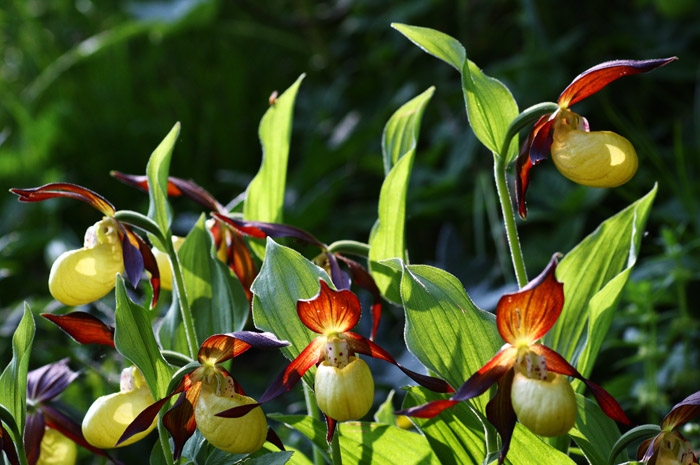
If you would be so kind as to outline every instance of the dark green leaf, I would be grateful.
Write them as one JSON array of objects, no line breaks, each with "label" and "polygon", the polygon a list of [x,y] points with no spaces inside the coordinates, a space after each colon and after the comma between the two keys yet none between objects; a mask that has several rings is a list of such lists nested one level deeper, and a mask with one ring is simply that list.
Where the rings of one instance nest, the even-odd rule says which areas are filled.
[{"label": "dark green leaf", "polygon": [[610,465],[617,463],[616,458],[627,449],[628,446],[641,441],[652,438],[662,431],[659,425],[647,424],[633,428],[617,439],[610,451],[607,462]]},{"label": "dark green leaf", "polygon": [[152,330],[148,313],[145,309],[134,303],[128,298],[122,277],[118,276],[116,286],[115,337],[115,345],[118,351],[141,370],[154,398],[159,399],[164,398],[173,371],[162,356]]},{"label": "dark green leaf", "polygon": [[396,303],[400,302],[399,287],[400,276],[398,272],[378,263],[380,260],[397,257],[405,260],[405,221],[406,199],[408,188],[423,111],[433,94],[435,88],[431,87],[399,108],[388,121],[383,134],[383,152],[386,177],[381,188],[378,209],[378,225],[373,230],[369,241],[370,247],[369,256],[371,273],[379,289],[387,299]]},{"label": "dark green leaf", "polygon": [[[15,430],[21,434],[24,429],[26,414],[26,393],[28,364],[35,331],[35,323],[29,305],[25,303],[23,316],[12,338],[12,358],[0,377],[0,404],[5,406],[15,421]],[[20,441],[20,436],[14,439]]]}]

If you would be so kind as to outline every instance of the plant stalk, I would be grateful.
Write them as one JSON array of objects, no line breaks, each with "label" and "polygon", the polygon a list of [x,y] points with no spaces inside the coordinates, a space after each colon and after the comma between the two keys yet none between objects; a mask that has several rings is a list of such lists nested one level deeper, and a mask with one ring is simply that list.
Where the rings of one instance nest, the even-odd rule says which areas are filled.
[{"label": "plant stalk", "polygon": [[[315,419],[319,419],[320,415],[313,391],[303,381],[302,383],[304,390],[305,401],[308,415]],[[325,465],[325,460],[321,451],[314,444],[313,449],[313,461],[314,465]]]},{"label": "plant stalk", "polygon": [[174,465],[174,463],[167,434],[167,432],[163,426],[162,420],[158,420],[158,427],[159,439],[160,443],[163,453],[167,465]]},{"label": "plant stalk", "polygon": [[507,185],[505,160],[503,156],[494,155],[494,176],[506,230],[507,239],[510,250],[516,278],[519,288],[524,287],[528,281],[522,251],[519,240],[513,207],[512,207],[510,194]]},{"label": "plant stalk", "polygon": [[167,250],[175,280],[176,287],[183,324],[190,354],[190,358],[194,360],[198,352],[199,345],[197,339],[194,327],[194,322],[188,300],[186,294],[182,272],[177,254],[174,248],[172,241],[166,240],[163,245]]},{"label": "plant stalk", "polygon": [[369,255],[369,251],[370,247],[368,244],[356,241],[350,240],[339,240],[329,245],[327,250],[331,253],[337,253],[357,255],[359,256],[366,257]]}]

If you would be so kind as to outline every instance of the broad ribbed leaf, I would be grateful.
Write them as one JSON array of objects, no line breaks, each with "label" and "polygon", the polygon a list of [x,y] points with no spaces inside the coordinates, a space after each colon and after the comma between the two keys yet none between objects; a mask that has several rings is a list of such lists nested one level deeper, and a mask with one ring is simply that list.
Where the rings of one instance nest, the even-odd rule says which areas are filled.
[{"label": "broad ribbed leaf", "polygon": [[149,212],[148,216],[156,222],[164,236],[168,236],[167,232],[170,228],[170,207],[167,200],[168,184],[168,176],[173,148],[180,131],[180,124],[178,121],[168,134],[154,151],[151,156],[147,165],[147,174],[150,188],[149,191]]},{"label": "broad ribbed leaf", "polygon": [[[398,464],[407,465],[439,465],[440,461],[432,450],[430,445],[424,436],[392,426],[365,422],[345,422],[339,424],[340,442],[343,465],[394,465]],[[270,414],[269,417],[285,424],[291,428],[295,429],[308,438],[318,447],[322,449],[328,448],[324,437],[326,426],[320,421],[307,416],[299,415],[286,415]]]},{"label": "broad ribbed leaf", "polygon": [[649,193],[603,223],[590,235],[582,241],[561,260],[556,273],[557,279],[564,283],[565,304],[558,321],[544,338],[544,343],[567,359],[585,378],[589,375],[609,328],[623,288],[636,261],[647,218],[657,190],[656,185]]},{"label": "broad ribbed leaf", "polygon": [[[583,452],[591,465],[608,465],[608,456],[613,446],[620,437],[620,432],[615,422],[605,415],[597,403],[576,393],[578,412],[575,427],[568,434]],[[614,463],[619,463],[627,460],[627,453],[623,452]]]},{"label": "broad ribbed leaf", "polygon": [[[297,314],[297,300],[308,299],[318,294],[320,289],[319,280],[331,281],[325,271],[312,263],[294,250],[280,245],[268,238],[264,261],[260,271],[251,288],[254,295],[253,304],[253,316],[255,325],[258,329],[274,333],[279,339],[289,341],[291,345],[281,349],[285,356],[291,360],[297,357],[306,346],[319,335],[303,325]],[[314,379],[309,373],[313,374],[316,369],[312,367],[305,378],[311,385]],[[280,372],[285,368],[279,367]]]},{"label": "broad ribbed leaf", "polygon": [[[481,310],[471,301],[458,279],[441,269],[423,265],[405,265],[393,259],[389,264],[402,272],[401,294],[406,315],[405,339],[409,350],[430,370],[447,381],[456,389],[493,357],[504,344],[496,328],[494,315]],[[483,407],[488,399],[479,399]]]},{"label": "broad ribbed leaf", "polygon": [[151,327],[149,316],[146,310],[131,301],[127,296],[123,278],[119,275],[116,282],[115,343],[117,350],[141,370],[154,398],[159,399],[165,397],[168,385],[173,371],[162,356]]},{"label": "broad ribbed leaf", "polygon": [[519,146],[517,136],[513,138],[508,154],[500,154],[507,130],[510,124],[519,114],[517,104],[508,88],[501,82],[484,74],[470,59],[462,67],[462,88],[465,100],[468,119],[475,134],[480,141],[495,154],[506,157],[506,160],[513,160],[517,154]]},{"label": "broad ribbed leaf", "polygon": [[[0,377],[0,404],[5,406],[15,420],[16,426],[20,433],[24,430],[26,415],[26,393],[28,366],[35,330],[35,323],[29,305],[25,303],[24,314],[12,338],[12,358]],[[18,442],[21,438],[15,438]]]},{"label": "broad ribbed leaf", "polygon": [[370,271],[378,288],[387,299],[396,303],[400,303],[399,287],[400,273],[377,262],[381,260],[397,257],[405,261],[405,221],[406,199],[422,115],[425,108],[433,94],[435,87],[431,87],[399,108],[392,116],[385,126],[382,143],[385,170],[387,174],[380,192],[378,208],[378,224],[373,231],[369,241],[370,247],[369,257]]},{"label": "broad ribbed leaf", "polygon": [[396,23],[392,23],[391,26],[400,32],[416,45],[426,52],[444,61],[452,66],[460,72],[466,58],[466,51],[459,41],[448,35],[433,29]]},{"label": "broad ribbed leaf", "polygon": [[[479,464],[486,454],[483,425],[477,415],[472,411],[467,402],[460,402],[453,407],[442,412],[434,419],[410,418],[426,437],[443,465]],[[406,409],[432,401],[446,398],[446,396],[435,393],[420,387],[409,388],[401,409]]]},{"label": "broad ribbed leaf", "polygon": [[[244,205],[244,219],[249,220],[276,223],[283,223],[283,207],[287,167],[291,136],[294,104],[298,89],[305,76],[302,74],[268,109],[263,116],[260,123],[258,133],[262,145],[263,155],[260,169],[247,188],[246,199]],[[264,245],[257,243],[251,245],[256,254],[262,257],[264,253]]]},{"label": "broad ribbed leaf", "polygon": [[216,257],[216,251],[211,237],[205,226],[205,216],[202,215],[185,240],[178,252],[189,303],[195,323],[198,340],[203,341],[212,334],[227,333],[241,329],[245,324],[249,307],[249,303],[239,280],[232,276],[230,269]]}]

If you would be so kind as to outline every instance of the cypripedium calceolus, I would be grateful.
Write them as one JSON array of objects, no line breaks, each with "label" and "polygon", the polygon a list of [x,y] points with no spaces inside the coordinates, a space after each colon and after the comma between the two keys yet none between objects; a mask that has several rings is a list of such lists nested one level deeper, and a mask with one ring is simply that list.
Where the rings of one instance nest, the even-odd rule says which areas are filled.
[{"label": "cypripedium calceolus", "polygon": [[134,366],[123,369],[120,380],[120,391],[100,397],[93,402],[84,417],[82,424],[82,431],[85,438],[92,446],[104,449],[126,446],[143,438],[155,428],[157,424],[155,420],[143,431],[130,437],[127,441],[117,443],[128,425],[144,410],[152,404],[154,400],[150,391],[140,370]]},{"label": "cypripedium calceolus", "polygon": [[[229,266],[241,283],[250,302],[252,298],[250,287],[257,274],[257,270],[249,250],[240,232],[235,229],[216,221],[211,220],[207,222],[207,227],[212,234],[217,251],[218,258]],[[228,213],[226,207],[219,202],[206,190],[193,181],[170,176],[167,185],[167,193],[169,197],[185,196],[198,203],[208,210],[218,212],[224,215]],[[142,175],[131,175],[112,170],[110,174],[117,179],[127,184],[135,187],[145,192],[149,190],[147,177]],[[161,273],[164,288],[171,291],[171,281],[167,281],[171,273],[170,265],[166,255],[161,252],[154,251],[156,258],[163,257],[158,261]]]},{"label": "cypripedium calceolus", "polygon": [[24,442],[28,465],[72,465],[76,462],[77,451],[76,444],[96,454],[107,457],[118,463],[103,450],[89,443],[83,435],[79,424],[50,402],[62,393],[65,388],[77,378],[78,374],[69,368],[67,358],[60,361],[46,365],[29,372],[27,378],[27,401],[28,411],[24,435]]},{"label": "cypripedium calceolus", "polygon": [[220,418],[215,415],[220,411],[243,405],[259,406],[254,399],[246,396],[240,385],[220,364],[241,354],[252,347],[263,349],[276,349],[286,346],[288,342],[279,340],[270,333],[258,333],[247,331],[239,331],[231,333],[212,335],[200,347],[197,361],[187,366],[192,369],[185,374],[172,392],[164,398],[148,406],[125,430],[118,443],[126,442],[133,436],[145,431],[155,420],[161,408],[173,395],[181,394],[175,404],[163,416],[163,423],[173,437],[174,445],[174,459],[178,461],[185,443],[192,435],[197,427],[211,445],[227,452],[237,454],[251,453],[257,451],[267,439],[282,448],[281,443],[273,431],[268,429],[265,415],[260,408],[249,409],[246,415],[233,419]]},{"label": "cypripedium calceolus", "polygon": [[306,327],[320,335],[310,342],[265,392],[257,404],[237,407],[220,412],[217,416],[229,418],[239,417],[254,407],[270,400],[290,390],[312,366],[317,365],[314,390],[318,406],[328,419],[328,441],[331,438],[337,421],[359,419],[369,411],[374,397],[374,382],[367,364],[355,355],[360,354],[384,360],[395,365],[418,383],[436,392],[454,392],[445,381],[417,373],[402,366],[386,351],[369,339],[350,331],[358,323],[361,313],[360,303],[356,295],[348,290],[333,291],[324,280],[320,280],[320,291],[314,298],[297,301],[297,312],[301,321]]},{"label": "cypripedium calceolus", "polygon": [[559,97],[558,102],[559,109],[553,113],[542,116],[533,127],[517,161],[516,192],[520,216],[525,219],[527,212],[524,196],[528,187],[531,168],[545,159],[550,153],[557,169],[566,177],[575,182],[586,186],[603,188],[620,186],[632,178],[638,168],[638,159],[635,149],[627,139],[613,132],[607,131],[590,131],[588,121],[583,117],[569,110],[569,106],[597,92],[610,83],[623,76],[647,72],[673,61],[676,57],[646,60],[620,60],[605,62],[591,68],[576,77],[564,90]]},{"label": "cypripedium calceolus", "polygon": [[160,278],[156,262],[151,250],[142,238],[133,232],[130,226],[118,220],[114,217],[117,212],[114,206],[102,196],[84,187],[68,183],[51,183],[36,188],[26,189],[9,189],[23,202],[36,202],[58,197],[68,197],[83,201],[100,211],[105,217],[86,230],[83,248],[65,252],[53,263],[49,279],[49,290],[55,299],[68,306],[76,306],[91,303],[103,297],[115,287],[117,274],[125,271],[130,282],[135,287],[140,280],[144,268],[150,272],[153,295],[151,306],[155,305],[159,294]]},{"label": "cypripedium calceolus", "polygon": [[552,328],[561,313],[564,302],[563,284],[555,279],[556,255],[541,274],[516,293],[506,294],[499,300],[496,313],[497,329],[506,343],[492,359],[469,378],[449,400],[435,401],[399,412],[408,416],[431,418],[455,404],[481,395],[498,381],[498,392],[486,407],[487,418],[497,429],[501,437],[500,465],[505,459],[517,419],[535,434],[552,437],[566,434],[575,423],[577,411],[575,396],[569,382],[564,376],[571,376],[584,382],[591,391],[605,414],[616,421],[629,425],[629,420],[613,397],[598,385],[586,379],[558,353],[537,342]]},{"label": "cypripedium calceolus", "polygon": [[698,461],[691,444],[675,429],[700,415],[700,390],[674,406],[661,423],[661,432],[656,436],[641,443],[638,450],[639,460],[651,465],[697,465]]}]

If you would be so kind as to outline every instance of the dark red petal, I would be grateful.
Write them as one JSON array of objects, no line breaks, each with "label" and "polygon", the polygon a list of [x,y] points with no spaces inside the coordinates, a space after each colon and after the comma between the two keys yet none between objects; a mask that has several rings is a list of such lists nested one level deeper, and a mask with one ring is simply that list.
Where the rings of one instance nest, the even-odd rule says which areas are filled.
[{"label": "dark red petal", "polygon": [[199,362],[203,364],[207,363],[214,364],[222,363],[241,354],[252,347],[269,350],[281,348],[289,345],[288,341],[280,341],[274,334],[267,332],[239,331],[235,332],[210,336],[201,346],[198,356]]},{"label": "dark red petal", "polygon": [[177,189],[185,196],[198,203],[208,210],[212,210],[224,213],[226,212],[226,208],[221,204],[206,190],[193,181],[175,177],[168,177],[168,191],[170,196],[171,185],[172,186]]},{"label": "dark red petal", "polygon": [[401,365],[385,350],[372,341],[357,334],[351,332],[347,332],[343,334],[348,342],[349,349],[355,352],[384,360],[395,365],[408,376],[422,386],[427,388],[435,392],[444,393],[454,392],[454,389],[445,381],[437,378],[415,372]]},{"label": "dark red petal", "polygon": [[47,426],[57,430],[77,444],[90,451],[97,454],[108,458],[116,463],[120,463],[109,455],[106,451],[95,447],[89,444],[85,439],[82,433],[81,425],[60,411],[47,404],[41,404],[41,408]]},{"label": "dark red petal", "polygon": [[99,344],[108,346],[114,348],[114,328],[104,323],[98,318],[86,312],[79,311],[75,311],[65,315],[57,315],[46,313],[40,315],[58,326],[62,330],[77,342],[81,344]]},{"label": "dark red petal", "polygon": [[478,397],[489,389],[493,384],[507,373],[512,367],[515,361],[517,353],[517,349],[513,346],[507,345],[496,354],[490,361],[471,376],[458,390],[452,399],[460,401]]},{"label": "dark red petal", "polygon": [[159,297],[160,291],[160,285],[161,281],[160,276],[160,272],[154,255],[151,248],[139,235],[132,233],[138,245],[139,252],[143,262],[143,266],[151,275],[150,283],[153,291],[153,296],[151,302],[150,307],[152,310],[155,306]]},{"label": "dark red petal", "polygon": [[27,380],[27,399],[35,404],[48,401],[60,394],[72,381],[76,379],[79,373],[72,370],[68,367],[68,357],[57,362],[43,366],[28,373]]},{"label": "dark red petal", "polygon": [[16,452],[13,440],[7,431],[0,422],[0,446],[5,453],[7,458],[11,465],[20,465],[19,459]]},{"label": "dark red petal", "polygon": [[327,432],[326,439],[328,444],[330,444],[333,438],[333,435],[336,434],[337,425],[337,421],[327,415],[324,415],[326,420],[327,426]]},{"label": "dark red petal", "polygon": [[200,394],[202,383],[195,383],[187,390],[180,395],[174,406],[167,411],[163,417],[163,424],[170,433],[173,439],[174,445],[173,457],[175,461],[179,460],[184,446],[187,440],[193,435],[196,428],[196,422],[194,414],[194,409]]},{"label": "dark red petal", "polygon": [[113,216],[116,210],[112,204],[102,196],[91,190],[81,186],[70,183],[50,183],[39,187],[26,189],[13,188],[9,190],[19,196],[19,201],[26,202],[32,202],[41,201],[52,198],[63,197],[73,198],[87,203],[101,212],[106,216]]},{"label": "dark red petal", "polygon": [[213,216],[231,226],[242,234],[257,238],[263,238],[270,237],[274,238],[289,237],[314,245],[321,248],[325,248],[325,244],[317,240],[314,236],[299,228],[283,224],[241,220],[232,218],[218,213],[213,213]]},{"label": "dark red petal", "polygon": [[[148,178],[144,175],[131,175],[112,170],[114,171],[110,171],[110,175],[122,182],[137,188],[145,192],[149,192]],[[173,178],[169,178],[167,188],[167,196],[177,197],[183,194],[178,187],[170,181]]]},{"label": "dark red petal", "polygon": [[674,429],[700,415],[700,391],[698,391],[684,399],[673,407],[663,420],[661,425],[662,429]]},{"label": "dark red petal", "polygon": [[260,399],[260,403],[266,402],[290,390],[302,377],[311,367],[318,363],[321,357],[326,340],[324,337],[317,337],[291,362],[284,371],[267,389]]},{"label": "dark red petal", "polygon": [[342,260],[348,267],[353,281],[357,286],[370,292],[373,297],[373,303],[371,308],[373,320],[373,324],[370,339],[373,340],[375,336],[380,321],[382,310],[382,305],[381,294],[371,274],[359,263],[346,257],[338,255],[338,259]]},{"label": "dark red petal", "polygon": [[557,373],[573,377],[582,381],[588,386],[604,413],[613,420],[620,422],[626,425],[630,425],[631,423],[617,401],[601,387],[585,378],[559,354],[551,349],[540,344],[531,344],[530,349],[534,352],[545,357],[548,371]]},{"label": "dark red petal", "polygon": [[544,336],[555,323],[559,316],[564,304],[563,284],[557,281],[555,276],[558,254],[555,254],[545,269],[518,292],[511,294],[505,294],[499,301],[497,307],[497,325],[499,332],[504,340],[512,345],[518,342],[533,342]]},{"label": "dark red petal", "polygon": [[257,275],[258,271],[253,260],[250,252],[243,238],[239,232],[226,226],[226,236],[229,242],[228,246],[227,255],[228,264],[240,281],[245,291],[249,301],[252,301],[252,295],[251,286]]},{"label": "dark red petal", "polygon": [[677,59],[677,57],[672,57],[668,58],[643,60],[618,60],[605,62],[595,66],[585,71],[575,78],[560,95],[558,101],[560,107],[565,108],[597,92],[610,83],[624,76],[648,72],[671,62]]},{"label": "dark red petal", "polygon": [[276,446],[279,450],[284,451],[286,450],[281,440],[274,430],[270,427],[269,426],[267,433],[266,440]]},{"label": "dark red petal", "polygon": [[456,405],[460,401],[448,400],[439,400],[435,401],[432,401],[425,404],[395,412],[396,415],[402,415],[421,418],[433,418],[448,408]]},{"label": "dark red petal", "polygon": [[128,280],[135,289],[141,279],[141,275],[144,269],[144,262],[143,257],[139,250],[139,244],[135,234],[127,228],[122,225],[123,229],[123,234],[120,234],[122,249],[124,266]]},{"label": "dark red petal", "polygon": [[497,393],[488,403],[486,409],[487,418],[494,426],[497,430],[501,438],[501,446],[498,464],[500,465],[504,462],[509,449],[517,417],[513,409],[511,399],[511,389],[513,377],[513,370],[509,370],[499,381]]},{"label": "dark red petal", "polygon": [[524,219],[527,217],[527,209],[525,203],[525,195],[529,185],[530,169],[536,164],[547,158],[549,152],[552,144],[553,136],[553,123],[556,113],[542,116],[533,127],[529,134],[528,139],[523,145],[516,162],[516,200],[518,204],[519,215]]},{"label": "dark red petal", "polygon": [[319,292],[316,296],[306,300],[298,300],[297,305],[297,312],[303,324],[315,332],[326,335],[332,333],[340,333],[351,330],[358,322],[361,314],[360,303],[356,295],[349,290],[333,291],[321,278]]},{"label": "dark red petal", "polygon": [[45,422],[43,414],[39,409],[26,416],[26,421],[24,431],[24,446],[28,463],[30,465],[35,465],[38,460],[41,449],[40,445],[44,435],[45,427]]},{"label": "dark red petal", "polygon": [[172,396],[190,389],[194,386],[201,383],[195,382],[193,383],[189,375],[185,375],[180,381],[178,385],[173,391],[162,399],[155,402],[141,412],[127,427],[122,435],[117,442],[118,445],[132,436],[146,430],[150,426],[162,407],[169,401]]}]

